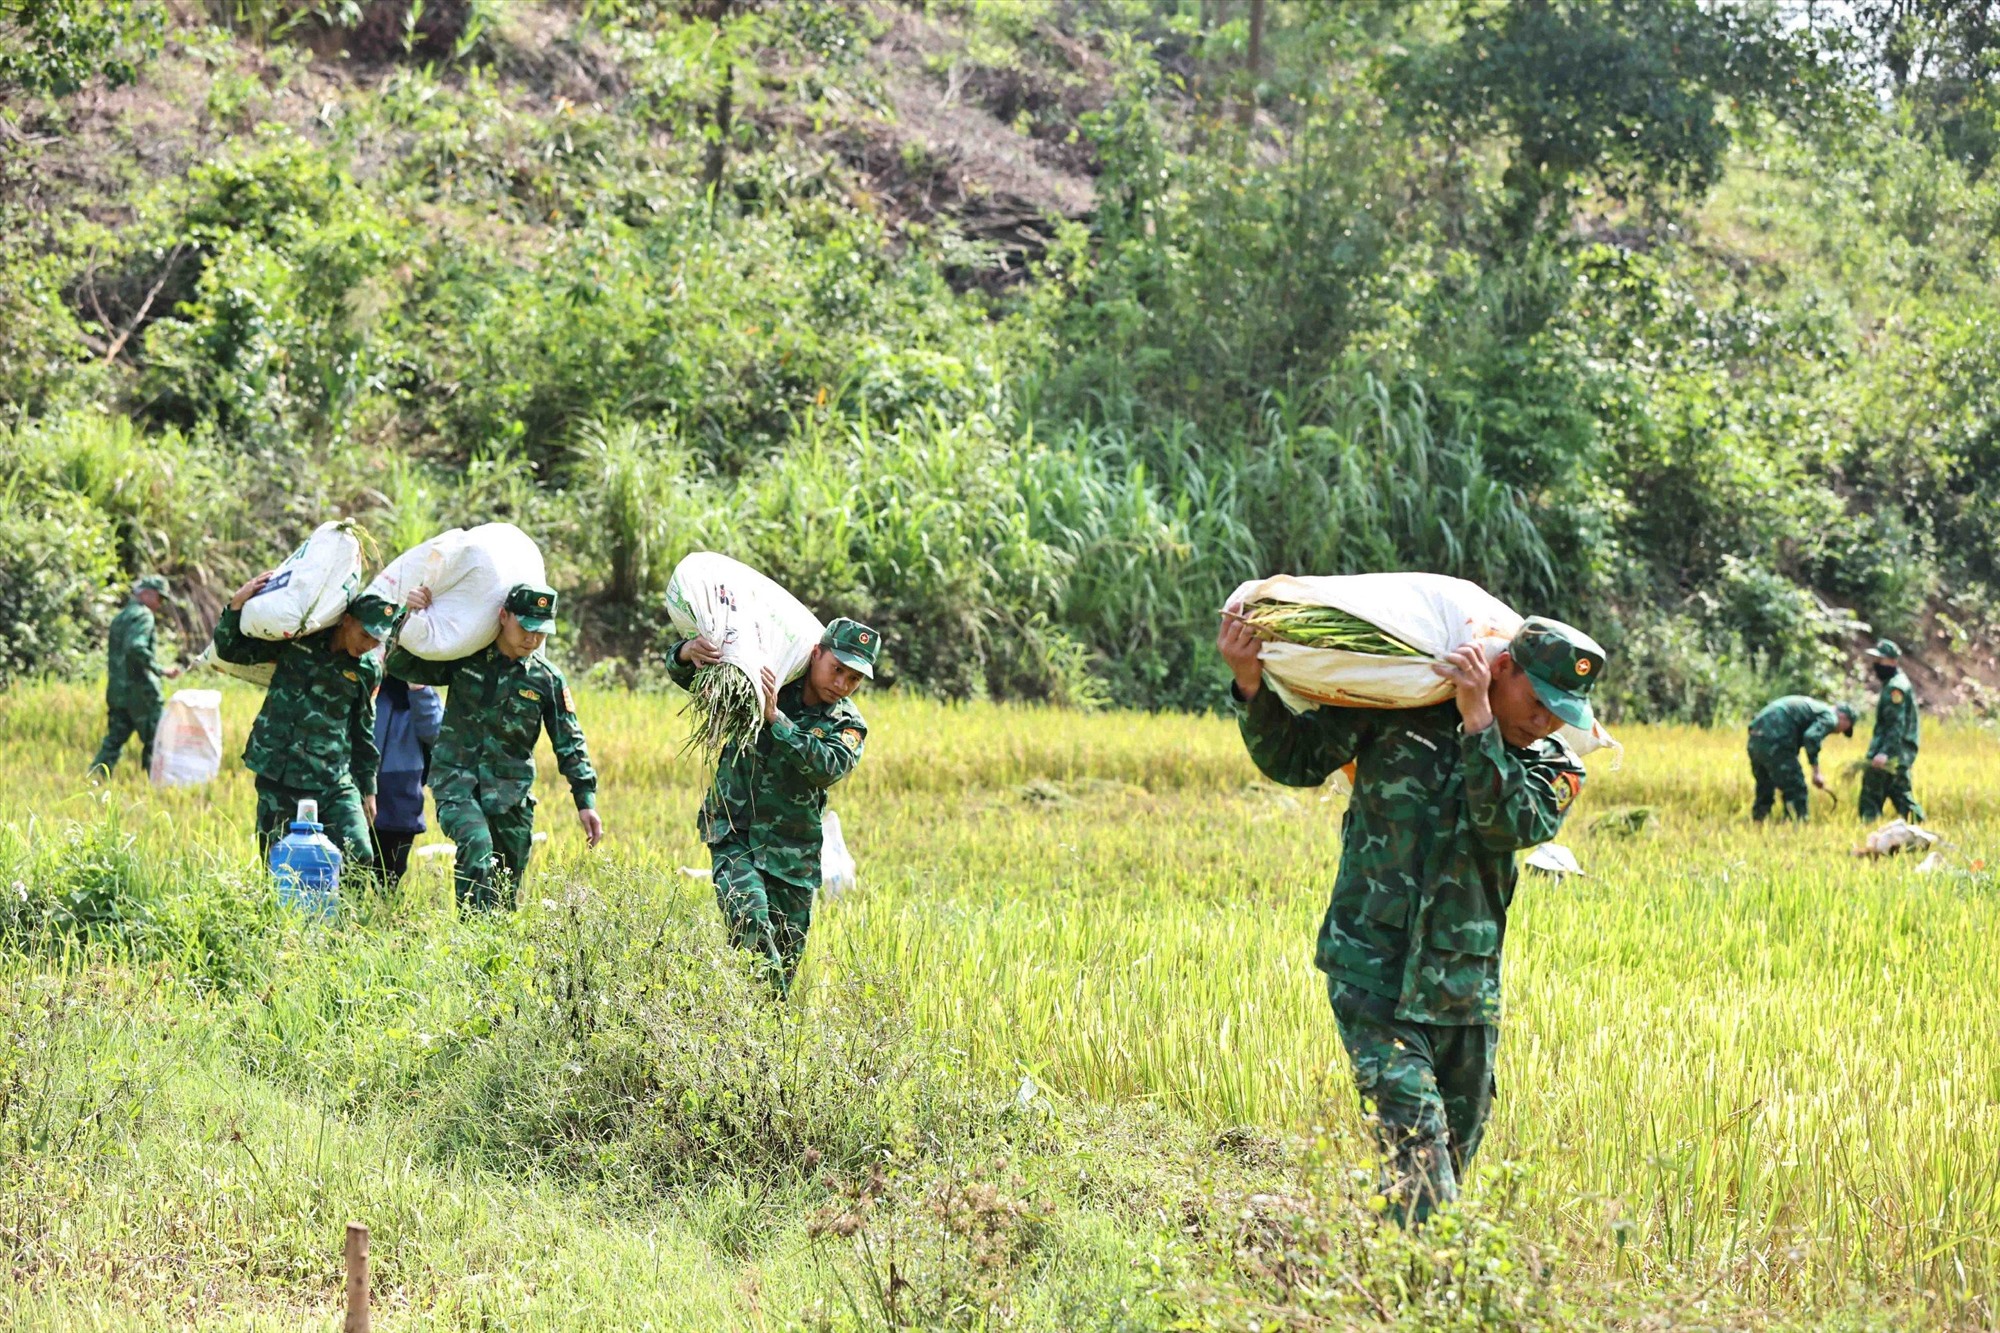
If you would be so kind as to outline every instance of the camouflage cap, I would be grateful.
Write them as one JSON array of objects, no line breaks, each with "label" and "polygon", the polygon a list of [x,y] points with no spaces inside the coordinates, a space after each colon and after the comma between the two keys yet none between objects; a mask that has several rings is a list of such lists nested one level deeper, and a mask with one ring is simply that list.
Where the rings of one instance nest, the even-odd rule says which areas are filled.
[{"label": "camouflage cap", "polygon": [[521,583],[510,589],[503,608],[514,614],[523,629],[535,633],[547,633],[554,625],[558,596],[554,589],[543,584]]},{"label": "camouflage cap", "polygon": [[1594,715],[1587,696],[1594,689],[1606,663],[1605,651],[1592,638],[1572,626],[1544,617],[1528,617],[1508,646],[1509,656],[1524,670],[1538,698],[1564,723],[1588,731],[1594,724]]},{"label": "camouflage cap", "polygon": [[1861,715],[1857,704],[1845,701],[1840,701],[1835,704],[1836,713],[1845,717],[1850,724],[1856,721]]},{"label": "camouflage cap", "polygon": [[149,574],[136,579],[132,586],[133,592],[151,591],[157,593],[164,598],[170,596],[170,585],[165,576],[157,574]]},{"label": "camouflage cap", "polygon": [[852,619],[843,617],[834,620],[826,628],[819,645],[830,651],[839,661],[857,671],[866,678],[873,679],[875,665],[879,657],[880,637],[874,630]]},{"label": "camouflage cap", "polygon": [[378,641],[385,641],[393,634],[401,614],[399,608],[374,595],[363,595],[350,602],[347,610],[370,636]]},{"label": "camouflage cap", "polygon": [[1894,660],[1899,659],[1901,654],[1899,645],[1892,640],[1884,638],[1878,641],[1875,646],[1866,652],[1868,657],[1880,660]]}]

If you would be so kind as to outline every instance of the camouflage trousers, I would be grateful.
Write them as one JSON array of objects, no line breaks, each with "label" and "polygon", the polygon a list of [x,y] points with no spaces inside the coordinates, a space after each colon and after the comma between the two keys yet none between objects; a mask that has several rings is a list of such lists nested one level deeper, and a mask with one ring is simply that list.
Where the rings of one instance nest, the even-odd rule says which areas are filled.
[{"label": "camouflage trousers", "polygon": [[433,785],[439,828],[455,845],[454,878],[455,896],[460,913],[516,908],[518,891],[532,853],[536,802],[531,794],[504,811],[487,811],[480,802],[476,783],[453,776]]},{"label": "camouflage trousers", "polygon": [[1810,815],[1809,789],[1797,754],[1763,749],[1753,742],[1748,752],[1755,785],[1752,813],[1753,820],[1762,821],[1771,813],[1776,798],[1782,795],[1787,819],[1804,820]]},{"label": "camouflage trousers", "polygon": [[1912,823],[1921,823],[1924,818],[1923,808],[1913,795],[1910,777],[1910,766],[1893,762],[1882,768],[1868,767],[1864,769],[1860,790],[1858,807],[1860,819],[1872,821],[1880,815],[1885,799],[1904,818]]},{"label": "camouflage trousers", "polygon": [[90,766],[92,773],[101,770],[107,777],[115,767],[129,738],[136,733],[140,740],[142,769],[149,774],[152,759],[154,739],[163,711],[163,702],[155,701],[108,705],[106,734]]},{"label": "camouflage trousers", "polygon": [[802,959],[811,922],[815,885],[790,882],[757,865],[749,849],[740,842],[730,841],[711,845],[714,890],[733,945],[757,955],[764,961],[767,978],[776,994],[786,994]]},{"label": "camouflage trousers", "polygon": [[1461,1178],[1478,1150],[1495,1093],[1495,1060],[1500,1033],[1496,1025],[1438,1025],[1409,1022],[1396,1017],[1397,1002],[1329,977],[1329,996],[1359,1092],[1385,1155],[1383,1188],[1392,1215],[1402,1226],[1420,1225],[1437,1206],[1455,1199]]},{"label": "camouflage trousers", "polygon": [[358,789],[350,782],[328,791],[292,788],[259,776],[256,781],[256,832],[261,856],[267,864],[273,847],[286,835],[301,800],[317,801],[319,819],[329,840],[341,849],[343,877],[351,873],[374,876],[377,864],[373,838]]}]

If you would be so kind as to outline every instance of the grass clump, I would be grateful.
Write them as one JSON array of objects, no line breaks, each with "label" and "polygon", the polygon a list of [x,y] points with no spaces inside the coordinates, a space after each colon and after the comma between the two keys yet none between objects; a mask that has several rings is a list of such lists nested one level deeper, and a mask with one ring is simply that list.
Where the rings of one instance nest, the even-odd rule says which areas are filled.
[{"label": "grass clump", "polygon": [[735,1181],[756,1189],[794,1187],[825,1171],[851,1173],[967,1136],[974,1111],[965,1085],[941,1077],[937,1058],[911,1030],[892,989],[854,978],[822,990],[809,1012],[771,999],[764,983],[706,920],[648,918],[632,906],[633,897],[574,885],[532,920],[520,966],[496,978],[477,1023],[490,1034],[470,1043],[450,1077],[426,1100],[430,1136],[447,1153],[468,1153],[507,1170],[530,1165],[626,1198],[651,1199],[661,1191]]}]

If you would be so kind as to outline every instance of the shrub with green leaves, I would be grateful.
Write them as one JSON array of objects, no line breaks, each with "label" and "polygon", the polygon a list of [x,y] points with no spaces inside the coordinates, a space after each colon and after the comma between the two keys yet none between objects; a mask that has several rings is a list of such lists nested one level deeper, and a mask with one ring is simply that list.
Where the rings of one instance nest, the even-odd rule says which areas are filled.
[{"label": "shrub with green leaves", "polygon": [[8,593],[0,602],[0,682],[45,675],[76,675],[90,669],[101,657],[110,610],[108,592],[118,576],[115,535],[104,513],[79,494],[33,483],[18,475],[0,487],[0,584]]}]

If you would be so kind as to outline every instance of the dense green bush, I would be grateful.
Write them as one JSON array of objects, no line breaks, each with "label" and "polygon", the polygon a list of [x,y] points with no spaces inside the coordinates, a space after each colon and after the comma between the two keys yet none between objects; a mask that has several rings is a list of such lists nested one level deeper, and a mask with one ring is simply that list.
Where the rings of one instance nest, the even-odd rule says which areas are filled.
[{"label": "dense green bush", "polygon": [[0,487],[0,586],[8,590],[0,603],[0,681],[33,676],[83,674],[102,660],[102,631],[109,618],[109,591],[119,576],[113,535],[105,515],[81,495],[43,486],[17,475]]}]

